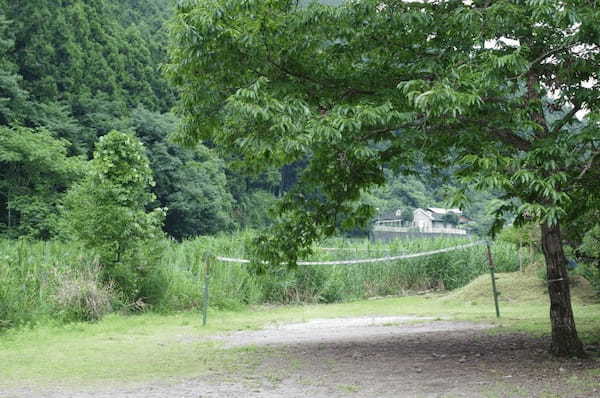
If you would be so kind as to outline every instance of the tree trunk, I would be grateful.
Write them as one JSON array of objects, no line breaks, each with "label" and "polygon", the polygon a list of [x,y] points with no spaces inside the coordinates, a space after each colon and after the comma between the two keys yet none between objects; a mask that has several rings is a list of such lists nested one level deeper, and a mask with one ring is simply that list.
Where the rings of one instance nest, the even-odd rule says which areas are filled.
[{"label": "tree trunk", "polygon": [[562,246],[560,228],[558,224],[550,225],[544,222],[541,226],[541,242],[547,268],[548,288],[550,303],[550,317],[552,329],[551,353],[557,356],[585,357],[585,352],[582,344],[578,337],[571,304],[570,289],[565,257]]}]

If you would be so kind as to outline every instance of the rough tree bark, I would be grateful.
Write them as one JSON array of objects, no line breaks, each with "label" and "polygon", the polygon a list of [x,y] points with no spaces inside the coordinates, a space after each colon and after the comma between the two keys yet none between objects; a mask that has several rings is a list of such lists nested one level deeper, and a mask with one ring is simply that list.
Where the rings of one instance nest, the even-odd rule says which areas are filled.
[{"label": "rough tree bark", "polygon": [[577,334],[571,303],[570,289],[565,257],[562,246],[560,227],[558,224],[552,225],[543,222],[541,226],[541,242],[547,268],[548,288],[550,303],[550,316],[552,331],[552,341],[550,350],[554,355],[564,357],[586,357],[583,346]]}]

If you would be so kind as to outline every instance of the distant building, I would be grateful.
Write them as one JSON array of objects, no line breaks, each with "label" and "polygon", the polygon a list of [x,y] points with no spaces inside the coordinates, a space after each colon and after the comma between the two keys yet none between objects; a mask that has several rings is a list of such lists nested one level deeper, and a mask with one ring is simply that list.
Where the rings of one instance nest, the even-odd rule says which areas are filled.
[{"label": "distant building", "polygon": [[376,221],[373,230],[373,235],[375,239],[389,239],[402,236],[414,236],[453,235],[467,235],[467,230],[462,227],[472,221],[469,218],[465,217],[460,209],[449,209],[430,207],[428,208],[418,208],[413,211],[413,218],[412,222],[408,222],[400,220],[401,212],[399,209],[395,214],[397,219],[391,219],[388,217]]},{"label": "distant building", "polygon": [[429,208],[421,209],[421,208],[414,210],[413,215],[412,227],[416,228],[423,233],[441,233],[465,235],[467,231],[459,227],[458,225],[468,223],[469,219],[465,217],[460,209],[448,209],[431,207]]}]

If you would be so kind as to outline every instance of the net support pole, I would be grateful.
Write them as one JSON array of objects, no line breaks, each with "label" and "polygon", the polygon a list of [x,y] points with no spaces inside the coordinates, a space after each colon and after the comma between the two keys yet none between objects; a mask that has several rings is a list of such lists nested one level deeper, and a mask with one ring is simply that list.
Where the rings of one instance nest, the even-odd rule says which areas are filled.
[{"label": "net support pole", "polygon": [[520,241],[519,242],[518,251],[519,269],[522,273],[524,271],[523,267],[523,263],[522,259],[521,252],[522,245]]},{"label": "net support pole", "polygon": [[487,250],[487,254],[492,284],[492,291],[493,295],[496,314],[497,318],[501,317],[500,316],[498,297],[501,293],[497,291],[496,282],[495,271],[495,267],[492,256],[491,247],[489,242],[486,243]]},{"label": "net support pole", "polygon": [[208,309],[209,299],[209,285],[210,275],[211,269],[216,259],[211,253],[207,253],[203,256],[204,270],[203,298],[202,309],[202,322],[203,326],[206,326],[207,322]]}]

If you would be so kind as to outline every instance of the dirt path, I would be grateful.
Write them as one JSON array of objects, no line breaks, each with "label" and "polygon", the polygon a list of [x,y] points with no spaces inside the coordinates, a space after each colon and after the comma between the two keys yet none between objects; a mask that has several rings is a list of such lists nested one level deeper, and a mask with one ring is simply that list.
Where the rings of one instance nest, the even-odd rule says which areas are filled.
[{"label": "dirt path", "polygon": [[465,330],[480,330],[490,328],[492,325],[444,320],[440,318],[437,322],[432,322],[437,318],[406,316],[389,316],[387,317],[368,317],[317,319],[302,323],[298,323],[275,325],[259,331],[243,331],[219,337],[229,347],[253,345],[264,346],[284,346],[356,342],[384,338],[392,338],[396,336],[437,332],[438,333]]},{"label": "dirt path", "polygon": [[[402,317],[362,317],[319,320],[302,323],[273,326],[263,330],[238,332],[215,337],[227,347],[254,346],[262,347],[261,362],[257,367],[231,374],[214,373],[202,377],[169,383],[156,382],[130,387],[106,386],[92,391],[57,390],[38,392],[19,390],[0,397],[89,398],[157,398],[161,397],[198,398],[252,397],[261,398],[288,397],[308,398],[367,397],[417,397],[422,398],[445,397],[544,397],[600,397],[600,374],[590,375],[588,369],[598,367],[597,361],[555,360],[546,354],[547,341],[520,334],[493,334],[488,331],[491,325],[426,318]],[[190,341],[183,337],[182,344]]]}]

